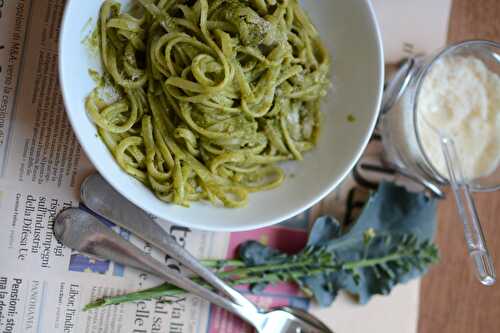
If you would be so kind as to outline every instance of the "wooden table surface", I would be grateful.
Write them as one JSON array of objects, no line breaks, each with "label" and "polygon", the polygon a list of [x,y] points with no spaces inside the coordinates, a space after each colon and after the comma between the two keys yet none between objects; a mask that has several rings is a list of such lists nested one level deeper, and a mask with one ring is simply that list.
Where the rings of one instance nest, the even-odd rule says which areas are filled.
[{"label": "wooden table surface", "polygon": [[[500,281],[493,287],[482,287],[473,274],[470,261],[467,255],[461,226],[457,216],[455,206],[450,194],[449,199],[441,203],[439,210],[437,242],[441,252],[441,262],[422,280],[419,327],[419,333],[500,333]],[[449,43],[468,39],[477,38],[494,40],[500,43],[500,0],[454,0],[450,20]],[[476,194],[476,201],[486,238],[496,266],[497,273],[500,277],[500,192],[490,194]]]}]

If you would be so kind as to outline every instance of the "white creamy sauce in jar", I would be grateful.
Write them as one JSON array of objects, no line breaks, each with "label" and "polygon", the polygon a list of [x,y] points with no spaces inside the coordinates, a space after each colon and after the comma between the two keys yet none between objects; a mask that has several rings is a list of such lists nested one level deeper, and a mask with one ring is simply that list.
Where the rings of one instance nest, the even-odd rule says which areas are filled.
[{"label": "white creamy sauce in jar", "polygon": [[439,139],[435,132],[423,121],[422,116],[433,126],[454,140],[466,179],[475,179],[490,174],[496,170],[500,162],[500,76],[490,71],[482,61],[473,57],[451,56],[446,57],[435,63],[424,79],[418,99],[418,130],[422,146],[429,160],[441,175],[446,176],[447,171]]}]

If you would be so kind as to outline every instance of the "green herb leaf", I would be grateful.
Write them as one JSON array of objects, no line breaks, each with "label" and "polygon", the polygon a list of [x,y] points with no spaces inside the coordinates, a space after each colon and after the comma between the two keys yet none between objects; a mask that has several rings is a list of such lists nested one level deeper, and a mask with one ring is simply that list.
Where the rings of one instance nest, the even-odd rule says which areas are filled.
[{"label": "green herb leaf", "polygon": [[[334,259],[326,265],[317,261],[307,268],[312,271],[320,269],[321,273],[301,278],[304,288],[312,292],[321,306],[328,306],[333,302],[339,290],[343,289],[358,296],[360,303],[366,303],[375,294],[387,295],[396,284],[405,282],[424,273],[429,265],[437,260],[437,249],[430,242],[434,235],[435,227],[436,202],[422,194],[412,193],[403,188],[390,183],[382,183],[377,193],[370,198],[356,224],[344,234],[340,234],[342,225],[332,217],[323,217],[318,219],[311,230],[307,248],[295,256],[301,258],[323,251],[329,252]],[[261,265],[276,262],[277,258],[283,258],[283,254],[277,253],[274,249],[258,246],[253,241],[240,246],[240,254],[247,264],[252,264],[252,259]]]},{"label": "green herb leaf", "polygon": [[[396,284],[403,283],[424,273],[428,265],[437,259],[437,249],[430,244],[435,232],[436,200],[430,199],[423,194],[410,193],[405,188],[389,183],[382,183],[375,195],[370,198],[356,224],[346,234],[323,245],[336,252],[337,259],[341,261],[366,260],[383,257],[392,254],[400,254],[398,260],[390,261],[384,264],[365,267],[359,269],[359,283],[347,277],[345,272],[340,272],[332,278],[338,283],[339,287],[357,295],[360,302],[364,304],[375,294],[388,294]],[[367,229],[373,233],[372,238],[367,246],[365,242]]]}]

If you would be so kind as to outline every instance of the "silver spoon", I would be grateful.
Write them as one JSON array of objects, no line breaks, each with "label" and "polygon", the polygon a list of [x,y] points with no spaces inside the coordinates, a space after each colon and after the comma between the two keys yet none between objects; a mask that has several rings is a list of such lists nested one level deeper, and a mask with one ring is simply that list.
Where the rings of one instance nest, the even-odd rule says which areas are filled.
[{"label": "silver spoon", "polygon": [[[229,286],[203,265],[187,251],[182,247],[162,228],[146,213],[128,200],[118,192],[99,174],[95,173],[87,177],[81,184],[80,193],[81,200],[90,210],[116,224],[131,232],[138,237],[162,251],[202,278],[219,291],[230,297],[232,301],[240,305],[260,311],[255,305],[240,293],[233,288]],[[288,307],[275,308],[275,310],[281,309],[291,313],[304,320],[312,323],[326,332],[331,332],[331,330],[315,317],[305,311]]]},{"label": "silver spoon", "polygon": [[57,216],[54,227],[55,236],[62,244],[87,255],[98,258],[109,260],[145,271],[161,278],[167,282],[201,297],[214,304],[231,312],[240,317],[256,328],[259,333],[327,333],[331,331],[316,319],[307,314],[296,309],[289,313],[286,308],[280,308],[267,312],[263,312],[254,305],[250,306],[243,306],[233,302],[228,299],[201,285],[196,283],[143,252],[131,243],[127,241],[111,230],[89,213],[77,208],[70,208],[62,212]]},{"label": "silver spoon", "polygon": [[181,263],[187,268],[196,273],[217,290],[230,298],[226,298],[195,283],[150,257],[145,255],[136,247],[119,237],[109,229],[105,227],[91,215],[80,210],[72,209],[64,212],[57,218],[54,230],[58,238],[63,244],[91,255],[115,261],[150,272],[181,288],[189,291],[241,317],[252,325],[261,333],[327,333],[332,331],[316,318],[305,311],[286,307],[277,308],[267,312],[262,311],[237,291],[227,285],[210,271],[202,265],[176,242],[144,212],[126,200],[98,175],[91,175],[82,185],[82,201],[91,209],[135,234],[139,237],[157,247]]}]

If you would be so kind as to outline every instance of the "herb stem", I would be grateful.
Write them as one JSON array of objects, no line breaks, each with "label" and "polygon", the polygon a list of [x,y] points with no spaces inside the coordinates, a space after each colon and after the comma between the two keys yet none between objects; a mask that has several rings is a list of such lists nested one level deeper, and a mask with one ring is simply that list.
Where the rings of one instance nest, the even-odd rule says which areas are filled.
[{"label": "herb stem", "polygon": [[357,269],[376,266],[377,265],[385,264],[385,263],[398,260],[409,255],[408,253],[393,253],[379,258],[365,259],[358,261],[345,262],[342,267],[347,270]]},{"label": "herb stem", "polygon": [[[236,260],[210,260],[201,262],[209,268],[220,267],[240,267],[227,271],[217,272],[216,274],[232,286],[246,285],[250,284],[265,283],[293,282],[309,276],[314,276],[325,273],[334,273],[343,270],[352,270],[375,266],[398,260],[404,257],[408,257],[412,254],[407,251],[391,253],[381,257],[348,262],[341,264],[331,261],[327,264],[310,257],[302,258],[300,256],[294,257],[293,261],[275,265],[269,264],[248,267],[244,267],[244,262]],[[118,296],[106,297],[98,300],[86,306],[84,310],[89,310],[101,307],[106,305],[119,304],[127,302],[132,302],[140,300],[159,298],[184,294],[185,291],[169,284],[162,284],[162,285],[145,290]],[[193,278],[193,281],[205,284],[198,278]]]}]

